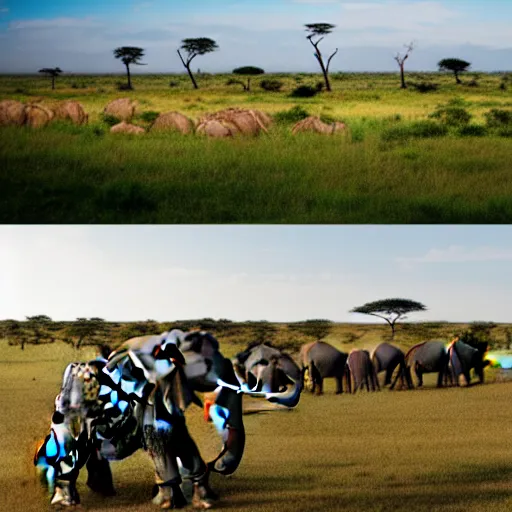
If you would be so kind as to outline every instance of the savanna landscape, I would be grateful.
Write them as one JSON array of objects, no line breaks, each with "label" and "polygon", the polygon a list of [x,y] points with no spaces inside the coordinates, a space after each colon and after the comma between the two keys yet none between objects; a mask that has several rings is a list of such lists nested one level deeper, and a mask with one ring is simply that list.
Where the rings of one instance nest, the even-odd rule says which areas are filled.
[{"label": "savanna landscape", "polygon": [[[488,366],[484,385],[435,389],[435,378],[429,374],[423,389],[335,395],[332,379],[327,379],[323,396],[315,396],[304,390],[298,407],[291,410],[279,410],[243,415],[247,436],[246,449],[240,468],[232,477],[213,476],[211,484],[222,495],[216,508],[255,511],[291,510],[408,511],[502,511],[509,510],[512,503],[510,484],[512,473],[506,442],[509,429],[508,411],[511,388],[510,370]],[[53,324],[46,339],[39,330],[40,343],[34,344],[35,337],[22,348],[13,334],[2,340],[1,370],[3,463],[0,472],[2,510],[34,511],[47,510],[49,500],[36,481],[32,460],[35,445],[46,433],[64,367],[71,361],[93,359],[97,348],[84,341],[82,348],[75,348],[81,332],[69,322]],[[106,498],[96,495],[85,486],[85,470],[78,482],[84,510],[124,510],[137,512],[156,510],[150,502],[153,474],[148,457],[140,451],[130,458],[112,465],[117,496]],[[251,340],[263,336],[297,356],[297,347],[313,338],[300,325],[202,320],[189,323],[198,326],[209,326],[220,342],[224,355],[231,357]],[[405,323],[397,326],[394,343],[404,349],[424,339],[450,340],[454,334],[471,332],[490,341],[492,350],[509,353],[511,324],[453,324],[441,323]],[[353,348],[371,348],[390,337],[390,327],[378,324],[330,324],[325,340],[345,352]],[[200,408],[191,405],[187,413],[187,423],[206,460],[217,454],[219,441],[211,425],[204,422]],[[109,336],[114,343],[149,326],[149,322],[109,323]],[[248,410],[257,399],[247,398]],[[185,322],[172,323],[186,328]]]},{"label": "savanna landscape", "polygon": [[[194,89],[187,75],[133,75],[131,90],[126,90],[124,75],[63,75],[56,78],[54,91],[47,76],[0,76],[0,99],[41,105],[51,109],[64,101],[78,101],[90,118],[81,127],[65,121],[54,121],[41,128],[2,126],[0,141],[0,221],[6,223],[466,223],[508,223],[512,218],[510,179],[511,88],[507,73],[465,73],[458,85],[451,73],[406,73],[407,89],[401,89],[398,73],[337,73],[330,73],[331,93],[322,89],[322,74],[304,73],[251,76],[250,91],[245,91],[247,76],[197,73],[198,90]],[[232,107],[265,112],[273,121],[265,134],[220,138],[153,130],[149,129],[159,114],[176,111],[197,123],[203,116]],[[118,120],[102,112],[110,100],[129,97],[137,103],[132,123],[149,131],[140,136],[108,133]],[[318,116],[324,123],[343,122],[347,127],[331,135],[306,132],[292,135],[292,126],[308,116]],[[305,85],[313,97],[294,97],[293,92]],[[262,89],[263,82],[278,82],[278,91]]]}]

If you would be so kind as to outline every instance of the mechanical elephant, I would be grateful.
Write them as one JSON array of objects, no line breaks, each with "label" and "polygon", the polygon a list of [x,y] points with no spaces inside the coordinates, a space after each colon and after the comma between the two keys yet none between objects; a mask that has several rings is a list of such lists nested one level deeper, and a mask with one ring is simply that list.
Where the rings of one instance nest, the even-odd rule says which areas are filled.
[{"label": "mechanical elephant", "polygon": [[376,373],[369,352],[366,350],[353,349],[349,354],[347,360],[347,364],[350,376],[352,392],[356,393],[358,389],[366,387],[367,391],[370,391],[370,386],[372,391],[380,390],[380,388]]},{"label": "mechanical elephant", "polygon": [[478,378],[480,383],[484,383],[484,368],[491,363],[484,359],[489,345],[485,342],[480,342],[475,346],[471,346],[463,342],[456,338],[449,346],[447,350],[449,361],[449,370],[451,375],[451,379],[455,384],[459,385],[463,376],[466,385],[470,386],[471,380],[471,370],[473,369]]},{"label": "mechanical elephant", "polygon": [[450,377],[448,366],[449,360],[448,352],[445,347],[445,343],[440,341],[426,341],[412,347],[407,353],[405,357],[408,375],[414,370],[418,380],[418,387],[423,386],[423,373],[438,373],[437,387],[442,387]]},{"label": "mechanical elephant", "polygon": [[250,345],[246,350],[237,354],[233,360],[235,372],[242,388],[252,393],[266,393],[270,401],[275,401],[269,394],[279,396],[279,404],[291,407],[296,406],[300,398],[302,387],[301,370],[289,355],[267,344],[256,343]]},{"label": "mechanical elephant", "polygon": [[[80,470],[85,464],[88,471],[87,483],[92,490],[108,494],[115,494],[108,461],[125,459],[140,448],[146,450],[153,462],[156,476],[153,502],[164,509],[185,507],[188,503],[180,487],[182,480],[180,471],[193,482],[192,504],[197,508],[209,508],[217,497],[209,485],[209,475],[214,471],[228,476],[238,468],[244,451],[245,434],[242,416],[242,392],[230,361],[221,354],[218,341],[210,334],[201,331],[185,332],[174,330],[160,335],[135,338],[126,342],[107,359],[100,359],[86,363],[72,363],[65,369],[61,391],[57,397],[49,434],[36,451],[34,462],[52,494],[51,503],[60,506],[77,505],[80,501],[75,484]],[[184,410],[192,403],[203,405],[194,391],[214,392],[215,399],[207,413],[222,438],[223,448],[215,460],[205,463],[185,424]],[[280,393],[258,394],[279,403]]]},{"label": "mechanical elephant", "polygon": [[[405,359],[405,354],[397,347],[386,342],[379,344],[372,353],[371,358],[376,374],[378,374],[385,371],[384,387],[390,385],[390,389],[393,389],[400,378],[402,388],[407,387],[409,390],[413,388],[412,380],[406,366]],[[392,377],[395,370],[397,370],[397,374],[394,380],[392,382]]]},{"label": "mechanical elephant", "polygon": [[300,359],[302,369],[304,386],[309,381],[311,392],[319,394],[323,393],[323,379],[328,378],[336,378],[336,394],[343,394],[343,380],[347,380],[347,386],[351,385],[348,379],[347,364],[348,354],[341,352],[331,345],[321,341],[317,341],[301,346]]}]

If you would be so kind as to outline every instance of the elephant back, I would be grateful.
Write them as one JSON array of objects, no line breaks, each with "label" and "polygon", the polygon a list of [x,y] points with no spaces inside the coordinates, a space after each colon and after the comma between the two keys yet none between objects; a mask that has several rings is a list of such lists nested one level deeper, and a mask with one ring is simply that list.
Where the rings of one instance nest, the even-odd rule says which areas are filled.
[{"label": "elephant back", "polygon": [[376,347],[371,356],[372,362],[377,373],[386,370],[391,366],[395,367],[397,365],[404,362],[405,356],[403,352],[397,347],[386,342],[383,342]]},{"label": "elephant back", "polygon": [[407,365],[412,366],[416,363],[420,364],[426,371],[438,371],[441,365],[445,362],[447,353],[444,342],[438,341],[426,341],[412,347],[407,353],[406,356]]},{"label": "elephant back", "polygon": [[310,348],[307,353],[307,359],[310,364],[312,363],[322,378],[333,377],[342,374],[347,360],[348,355],[338,350],[330,344],[323,342],[315,342]]}]

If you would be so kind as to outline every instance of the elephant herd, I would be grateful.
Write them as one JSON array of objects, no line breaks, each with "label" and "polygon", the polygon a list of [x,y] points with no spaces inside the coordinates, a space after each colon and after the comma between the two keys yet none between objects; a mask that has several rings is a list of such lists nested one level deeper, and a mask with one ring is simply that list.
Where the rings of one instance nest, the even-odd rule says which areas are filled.
[{"label": "elephant herd", "polygon": [[323,378],[334,378],[336,382],[336,393],[343,393],[343,381],[349,393],[365,388],[373,391],[380,389],[378,374],[385,372],[383,385],[394,389],[399,381],[402,389],[414,389],[412,374],[416,376],[418,388],[423,385],[423,374],[428,373],[437,373],[437,386],[471,384],[471,371],[473,369],[481,384],[484,380],[484,368],[490,363],[484,359],[488,344],[481,343],[473,347],[456,338],[447,346],[442,341],[425,341],[414,346],[405,353],[395,346],[385,342],[378,345],[372,353],[366,350],[356,349],[347,354],[322,341],[307,344],[302,347],[300,353],[304,386],[314,393],[321,394],[323,390]]}]

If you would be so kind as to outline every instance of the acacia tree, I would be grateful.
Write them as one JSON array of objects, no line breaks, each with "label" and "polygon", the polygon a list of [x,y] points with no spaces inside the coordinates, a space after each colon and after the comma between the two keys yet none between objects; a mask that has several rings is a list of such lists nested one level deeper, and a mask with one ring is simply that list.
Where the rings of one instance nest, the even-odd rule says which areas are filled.
[{"label": "acacia tree", "polygon": [[440,71],[449,71],[453,72],[456,80],[457,84],[461,84],[462,82],[459,77],[459,74],[466,71],[471,67],[471,63],[457,58],[447,58],[440,61],[438,65]]},{"label": "acacia tree", "polygon": [[405,314],[418,311],[426,311],[426,306],[419,302],[407,299],[397,298],[390,298],[367,303],[361,306],[353,308],[350,312],[353,313],[360,313],[375,316],[383,319],[388,323],[391,328],[392,333],[391,337],[393,340],[395,333],[395,324],[398,320],[407,318]]},{"label": "acacia tree", "polygon": [[129,47],[120,47],[116,48],[113,52],[116,59],[121,59],[126,68],[127,76],[127,89],[133,89],[131,82],[130,65],[146,65],[140,62],[140,60],[144,55],[144,49],[136,47]]},{"label": "acacia tree", "polygon": [[109,326],[104,319],[96,317],[90,318],[78,318],[65,329],[65,336],[64,341],[72,345],[75,349],[79,349],[84,345],[103,345],[107,340],[108,335],[110,331]]},{"label": "acacia tree", "polygon": [[[326,90],[330,92],[331,90],[328,74],[331,61],[338,51],[338,48],[332,53],[328,59],[325,65],[322,54],[318,46],[320,42],[324,39],[324,36],[330,34],[335,27],[336,26],[328,23],[315,23],[313,24],[305,24],[306,30],[309,34],[307,38],[315,49],[314,55],[320,65],[324,77]],[[315,37],[321,37],[315,41],[312,39]]]},{"label": "acacia tree", "polygon": [[250,82],[251,76],[254,76],[263,74],[266,72],[262,68],[251,66],[246,66],[237,68],[232,71],[233,74],[238,75],[243,75],[247,77],[247,85],[243,82],[241,80],[231,79],[228,81],[228,85],[235,84],[239,84],[243,86],[244,91],[249,92],[250,90]]},{"label": "acacia tree", "polygon": [[404,69],[405,61],[408,59],[414,48],[413,41],[407,45],[404,45],[406,49],[405,53],[402,54],[398,51],[395,58],[399,66],[401,75],[401,88],[406,90],[407,86],[405,80]]},{"label": "acacia tree", "polygon": [[58,67],[54,68],[43,68],[39,70],[39,73],[41,73],[45,74],[50,77],[51,77],[52,83],[52,90],[56,89],[55,88],[55,80],[62,72],[62,70]]},{"label": "acacia tree", "polygon": [[[204,38],[190,38],[182,40],[182,45],[177,51],[178,54],[183,64],[186,69],[195,89],[199,88],[192,73],[190,67],[192,60],[199,55],[203,55],[215,51],[218,47],[217,43],[212,39],[202,37]],[[186,51],[186,58],[183,58],[180,50]]]}]

